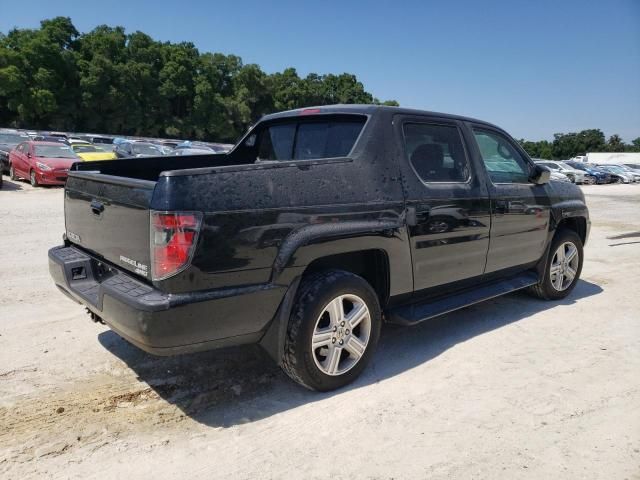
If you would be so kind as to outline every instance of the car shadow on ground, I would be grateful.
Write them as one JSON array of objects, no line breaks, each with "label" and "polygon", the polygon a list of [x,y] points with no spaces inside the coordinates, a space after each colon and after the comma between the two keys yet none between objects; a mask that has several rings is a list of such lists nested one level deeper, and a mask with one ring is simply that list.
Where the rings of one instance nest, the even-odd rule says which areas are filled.
[{"label": "car shadow on ground", "polygon": [[23,190],[23,187],[19,181],[13,181],[9,180],[5,177],[3,180],[2,186],[0,189],[0,191],[10,191]]},{"label": "car shadow on ground", "polygon": [[320,393],[308,391],[290,381],[258,346],[241,347],[173,357],[155,357],[138,350],[111,331],[100,333],[99,340],[104,347],[122,360],[135,372],[139,379],[155,390],[161,398],[176,406],[184,413],[202,424],[218,427],[226,427],[259,420],[287,410],[385,380],[432,359],[459,343],[520,320],[541,311],[551,309],[559,305],[571,305],[580,299],[601,293],[603,288],[582,279],[568,298],[557,302],[545,302],[521,293],[516,293],[485,302],[436,318],[413,327],[384,326],[378,349],[370,365],[355,383],[337,392]]}]

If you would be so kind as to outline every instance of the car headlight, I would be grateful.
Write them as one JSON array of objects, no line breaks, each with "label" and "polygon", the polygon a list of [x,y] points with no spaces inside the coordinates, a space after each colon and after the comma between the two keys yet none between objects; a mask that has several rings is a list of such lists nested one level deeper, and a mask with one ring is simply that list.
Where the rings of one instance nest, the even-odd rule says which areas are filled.
[{"label": "car headlight", "polygon": [[36,166],[40,169],[44,171],[49,171],[53,169],[49,166],[40,162],[36,162]]}]

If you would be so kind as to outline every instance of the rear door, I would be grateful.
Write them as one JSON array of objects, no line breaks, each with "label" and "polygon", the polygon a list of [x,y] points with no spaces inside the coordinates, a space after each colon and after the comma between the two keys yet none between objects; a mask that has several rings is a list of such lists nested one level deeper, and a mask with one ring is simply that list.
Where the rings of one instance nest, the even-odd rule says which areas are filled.
[{"label": "rear door", "polygon": [[490,247],[487,259],[486,274],[509,268],[528,265],[540,259],[544,252],[549,232],[550,208],[549,185],[536,185],[529,180],[534,165],[514,141],[502,132],[484,125],[470,124],[475,141],[473,147],[477,156],[481,159],[488,176],[492,210]]},{"label": "rear door", "polygon": [[420,292],[430,288],[478,277],[483,274],[489,242],[490,220],[490,206],[486,183],[475,174],[476,170],[467,152],[461,126],[458,122],[446,119],[418,116],[399,116],[394,119],[396,136],[400,141],[402,151],[401,166],[406,195],[407,215],[413,264],[414,290]]}]

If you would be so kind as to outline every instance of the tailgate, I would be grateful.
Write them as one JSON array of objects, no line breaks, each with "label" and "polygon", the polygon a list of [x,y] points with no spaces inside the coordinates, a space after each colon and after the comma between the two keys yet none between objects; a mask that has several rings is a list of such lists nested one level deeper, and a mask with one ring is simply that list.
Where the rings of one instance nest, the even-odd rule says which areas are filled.
[{"label": "tailgate", "polygon": [[150,278],[150,230],[149,209],[156,182],[89,172],[70,172],[65,188],[65,212],[66,234],[69,241],[120,267],[145,278]]}]

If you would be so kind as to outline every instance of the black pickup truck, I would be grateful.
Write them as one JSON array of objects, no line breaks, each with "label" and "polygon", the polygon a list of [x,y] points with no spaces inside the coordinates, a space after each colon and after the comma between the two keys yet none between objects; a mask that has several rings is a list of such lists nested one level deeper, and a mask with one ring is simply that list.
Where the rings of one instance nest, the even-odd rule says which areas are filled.
[{"label": "black pickup truck", "polygon": [[590,222],[583,194],[574,184],[549,182],[549,171],[535,164],[508,134],[491,124],[469,118],[393,107],[340,105],[288,111],[263,117],[228,154],[120,160],[74,164],[65,185],[65,244],[49,251],[50,272],[57,286],[129,342],[152,354],[167,355],[259,342],[294,380],[316,391],[341,387],[359,375],[375,351],[383,321],[409,326],[477,302],[524,288],[546,300],[566,297],[579,279]]}]

